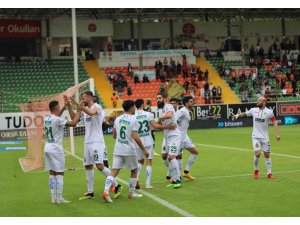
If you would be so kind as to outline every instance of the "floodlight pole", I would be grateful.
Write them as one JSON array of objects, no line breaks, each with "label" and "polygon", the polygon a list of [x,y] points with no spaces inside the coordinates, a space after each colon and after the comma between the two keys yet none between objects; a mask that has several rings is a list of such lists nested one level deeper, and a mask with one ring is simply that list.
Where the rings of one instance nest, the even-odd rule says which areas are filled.
[{"label": "floodlight pole", "polygon": [[241,40],[241,44],[242,60],[242,67],[245,68],[245,38],[244,29],[243,16],[241,16],[240,19],[240,30]]},{"label": "floodlight pole", "polygon": [[140,71],[143,70],[143,59],[142,44],[142,23],[141,16],[139,13],[138,18],[138,38],[139,54],[139,69]]},{"label": "floodlight pole", "polygon": [[[72,8],[72,31],[73,49],[73,59],[74,77],[74,82],[76,86],[79,82],[78,81],[78,56],[77,43],[77,39],[76,22],[76,15],[75,8]],[[77,91],[76,93],[76,100],[78,101],[79,98],[78,93]]]},{"label": "floodlight pole", "polygon": [[[74,77],[74,82],[76,86],[79,82],[78,81],[78,55],[77,44],[77,40],[76,21],[76,15],[75,8],[73,8],[71,9],[72,13],[72,27],[73,53],[73,59]],[[74,155],[75,155],[74,135],[74,131],[72,127],[70,129],[70,142],[71,154]],[[79,95],[78,91],[76,91],[76,95],[75,97],[76,101],[79,101]]]}]

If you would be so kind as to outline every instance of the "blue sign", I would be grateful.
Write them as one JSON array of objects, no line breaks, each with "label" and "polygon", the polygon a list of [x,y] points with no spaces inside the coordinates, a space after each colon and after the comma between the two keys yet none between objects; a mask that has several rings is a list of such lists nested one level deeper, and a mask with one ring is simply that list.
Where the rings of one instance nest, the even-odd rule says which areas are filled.
[{"label": "blue sign", "polygon": [[297,117],[289,116],[285,116],[284,119],[284,124],[287,125],[297,124],[298,122],[298,118]]}]

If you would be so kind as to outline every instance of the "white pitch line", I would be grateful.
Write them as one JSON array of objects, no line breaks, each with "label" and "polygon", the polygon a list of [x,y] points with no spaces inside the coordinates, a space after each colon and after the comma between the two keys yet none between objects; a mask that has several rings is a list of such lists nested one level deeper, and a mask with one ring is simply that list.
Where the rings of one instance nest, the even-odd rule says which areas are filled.
[{"label": "white pitch line", "polygon": [[[147,196],[153,200],[172,210],[183,216],[188,217],[195,217],[195,216],[182,209],[181,209],[162,199],[148,192],[142,190],[138,190],[138,191]],[[129,186],[129,183],[126,181],[118,177],[117,176],[117,180],[126,185]],[[84,160],[80,157],[76,156],[76,158],[82,161]]]},{"label": "white pitch line", "polygon": [[[216,179],[231,178],[240,177],[249,176],[253,176],[253,173],[249,174],[242,174],[228,175],[218,176],[204,177],[200,178],[196,178],[196,180],[203,180]],[[300,172],[300,170],[291,170],[289,171],[282,171],[274,172],[273,170],[273,174],[282,174],[287,173]],[[153,184],[165,183],[165,181],[158,181],[156,182],[150,182]],[[267,175],[267,173],[261,173],[259,174]],[[188,179],[187,181],[189,181]],[[190,182],[192,182],[191,180]]]},{"label": "white pitch line", "polygon": [[[220,148],[225,149],[236,150],[240,151],[253,152],[253,150],[240,148],[230,147],[223,146],[211,145],[205,144],[195,143],[195,145],[209,147]],[[282,156],[284,157],[295,158],[300,159],[300,156],[295,156],[283,154],[275,153],[271,152],[272,155]]]},{"label": "white pitch line", "polygon": [[[191,214],[186,211],[181,209],[170,203],[152,194],[143,190],[140,189],[136,191],[138,191],[143,194],[147,196],[153,200],[159,203],[176,212],[183,216],[188,217],[193,217],[195,216]],[[129,183],[126,181],[122,179],[117,177],[117,180],[126,185],[129,186]]]}]

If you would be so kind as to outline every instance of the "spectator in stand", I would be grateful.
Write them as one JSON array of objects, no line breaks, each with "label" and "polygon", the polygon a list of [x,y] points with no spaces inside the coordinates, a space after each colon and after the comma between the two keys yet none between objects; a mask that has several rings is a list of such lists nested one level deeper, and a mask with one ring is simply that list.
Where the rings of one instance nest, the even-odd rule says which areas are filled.
[{"label": "spectator in stand", "polygon": [[287,97],[287,89],[284,87],[282,90],[282,95],[283,97]]},{"label": "spectator in stand", "polygon": [[140,83],[139,77],[136,73],[134,76],[134,81],[135,85],[138,83]]},{"label": "spectator in stand", "polygon": [[133,74],[133,70],[131,64],[132,63],[128,63],[128,69],[127,67],[128,74],[132,79]]},{"label": "spectator in stand", "polygon": [[231,72],[231,77],[233,82],[236,83],[237,82],[236,77],[236,72],[237,71],[233,70]]},{"label": "spectator in stand", "polygon": [[160,86],[160,90],[159,94],[163,96],[165,99],[167,96],[167,94],[166,87],[163,85]]},{"label": "spectator in stand", "polygon": [[130,86],[128,84],[127,89],[127,94],[128,96],[132,95],[132,90]]},{"label": "spectator in stand", "polygon": [[276,41],[275,40],[272,46],[275,53],[276,52],[278,48]]},{"label": "spectator in stand", "polygon": [[218,84],[216,90],[216,91],[218,103],[221,103],[222,93],[222,89]]},{"label": "spectator in stand", "polygon": [[115,93],[113,93],[113,97],[112,95],[111,99],[114,109],[115,107],[116,109],[117,105],[118,98]]},{"label": "spectator in stand", "polygon": [[217,90],[215,86],[213,85],[211,92],[212,94],[213,103],[217,103]]},{"label": "spectator in stand", "polygon": [[206,47],[205,53],[205,57],[208,61],[211,57],[211,54],[209,49],[207,48]]},{"label": "spectator in stand", "polygon": [[258,98],[262,97],[262,93],[260,87],[257,87],[256,90],[256,97]]},{"label": "spectator in stand", "polygon": [[271,93],[269,88],[267,87],[264,94],[264,98],[268,99],[266,100],[269,101],[270,101],[270,95]]},{"label": "spectator in stand", "polygon": [[298,99],[300,96],[300,86],[298,86],[295,90],[295,95]]},{"label": "spectator in stand", "polygon": [[192,63],[190,66],[190,71],[191,77],[194,77],[195,79],[196,72],[196,68]]},{"label": "spectator in stand", "polygon": [[175,59],[174,61],[171,57],[170,62],[170,68],[173,74],[176,74],[176,68],[177,70],[176,66]]},{"label": "spectator in stand", "polygon": [[205,97],[205,91],[203,87],[201,87],[200,92],[200,97]]},{"label": "spectator in stand", "polygon": [[126,79],[123,79],[122,82],[122,88],[124,88],[125,86],[125,89],[128,85],[128,83]]},{"label": "spectator in stand", "polygon": [[163,61],[164,66],[164,70],[165,72],[168,68],[168,62],[166,58],[166,56]]},{"label": "spectator in stand", "polygon": [[179,61],[177,61],[176,70],[176,71],[178,75],[181,74],[182,68],[182,66]]},{"label": "spectator in stand", "polygon": [[254,59],[255,55],[255,50],[253,45],[251,45],[249,52],[249,57]]},{"label": "spectator in stand", "polygon": [[183,85],[182,85],[184,89],[185,87],[186,93],[188,91],[189,83],[189,81],[185,81]]},{"label": "spectator in stand", "polygon": [[118,86],[118,93],[119,95],[123,95],[123,90],[122,86]]},{"label": "spectator in stand", "polygon": [[145,83],[149,83],[149,80],[147,75],[145,74],[144,73],[142,82]]},{"label": "spectator in stand", "polygon": [[165,79],[164,70],[162,66],[159,72],[159,77],[161,81],[161,82],[165,82]]},{"label": "spectator in stand", "polygon": [[206,71],[204,73],[204,79],[207,83],[208,79],[209,73],[207,68]]},{"label": "spectator in stand", "polygon": [[205,104],[209,104],[210,102],[210,91],[209,90],[205,90]]},{"label": "spectator in stand", "polygon": [[251,68],[255,67],[255,61],[254,57],[250,57],[249,60],[249,65]]},{"label": "spectator in stand", "polygon": [[113,84],[113,82],[115,78],[115,73],[112,71],[111,71],[108,76],[108,78],[111,84],[112,82]]}]

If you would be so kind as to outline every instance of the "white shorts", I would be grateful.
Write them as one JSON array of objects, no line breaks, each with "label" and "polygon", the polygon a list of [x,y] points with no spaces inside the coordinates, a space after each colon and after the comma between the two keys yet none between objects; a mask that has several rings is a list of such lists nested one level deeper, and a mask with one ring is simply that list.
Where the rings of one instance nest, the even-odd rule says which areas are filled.
[{"label": "white shorts", "polygon": [[53,170],[51,171],[60,172],[64,172],[65,168],[65,155],[62,147],[52,145],[47,146],[46,144],[45,149],[44,155],[45,157],[45,170],[48,171]]},{"label": "white shorts", "polygon": [[174,136],[166,137],[165,140],[165,144],[168,156],[169,155],[173,155],[177,156],[180,152],[181,141],[181,137],[180,135],[176,136],[178,135]]},{"label": "white shorts", "polygon": [[[149,159],[151,159],[151,161],[154,157],[154,152],[153,145],[149,146],[145,146],[145,147],[147,150],[149,154],[148,160]],[[139,150],[141,149],[136,149],[137,157],[138,160],[141,160],[145,158],[143,151]]]},{"label": "white shorts", "polygon": [[99,164],[103,164],[104,157],[105,153],[105,144],[101,142],[94,142],[92,143],[84,144],[84,165]]},{"label": "white shorts", "polygon": [[126,167],[130,170],[133,170],[137,168],[138,167],[138,163],[137,156],[135,155],[129,155],[125,156],[119,155],[114,155],[113,158],[112,168],[115,169],[121,169]]},{"label": "white shorts", "polygon": [[182,138],[181,143],[181,149],[183,150],[189,148],[194,148],[195,146],[190,138],[186,135],[185,134]]},{"label": "white shorts", "polygon": [[271,152],[270,143],[268,139],[264,138],[252,138],[252,140],[254,151],[262,150],[263,151],[269,153]]}]

